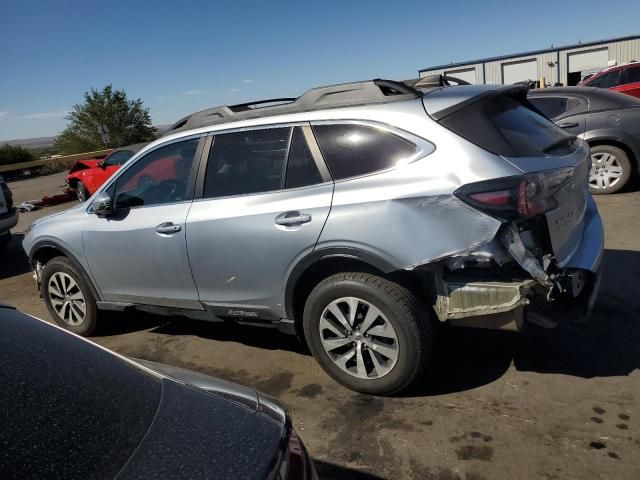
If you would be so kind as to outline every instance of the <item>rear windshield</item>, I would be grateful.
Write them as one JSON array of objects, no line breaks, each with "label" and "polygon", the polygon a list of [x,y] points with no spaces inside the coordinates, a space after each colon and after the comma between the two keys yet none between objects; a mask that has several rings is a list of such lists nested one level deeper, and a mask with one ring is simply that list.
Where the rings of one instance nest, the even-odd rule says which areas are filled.
[{"label": "rear windshield", "polygon": [[533,156],[566,155],[575,150],[576,146],[573,136],[568,134],[532,109],[527,101],[521,101],[506,95],[490,97],[470,105],[447,116],[440,120],[443,125],[473,143],[493,153],[508,156],[522,157]]}]

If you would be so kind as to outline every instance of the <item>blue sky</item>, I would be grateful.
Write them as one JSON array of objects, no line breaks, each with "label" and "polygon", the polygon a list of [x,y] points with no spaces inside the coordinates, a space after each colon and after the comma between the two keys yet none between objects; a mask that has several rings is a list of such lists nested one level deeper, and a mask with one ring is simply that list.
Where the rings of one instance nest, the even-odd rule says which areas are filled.
[{"label": "blue sky", "polygon": [[150,110],[154,124],[168,124],[189,112],[221,104],[232,104],[263,98],[299,95],[312,86],[377,77],[399,79],[416,77],[419,67],[561,45],[639,33],[640,4],[639,0],[595,1],[441,1],[437,2],[347,1],[199,1],[96,1],[0,0],[0,140],[55,135],[65,127],[64,115],[73,104],[81,102],[83,91],[110,83],[126,90],[130,98],[141,98]]}]

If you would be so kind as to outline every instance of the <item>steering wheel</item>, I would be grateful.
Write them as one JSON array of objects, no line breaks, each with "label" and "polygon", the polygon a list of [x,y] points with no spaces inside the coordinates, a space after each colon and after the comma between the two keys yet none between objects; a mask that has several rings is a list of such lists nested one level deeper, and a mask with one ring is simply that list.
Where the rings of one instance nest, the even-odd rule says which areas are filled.
[{"label": "steering wheel", "polygon": [[174,201],[179,200],[181,183],[177,180],[173,179],[169,179],[161,182],[157,185],[155,193],[157,201],[161,203],[165,203]]}]

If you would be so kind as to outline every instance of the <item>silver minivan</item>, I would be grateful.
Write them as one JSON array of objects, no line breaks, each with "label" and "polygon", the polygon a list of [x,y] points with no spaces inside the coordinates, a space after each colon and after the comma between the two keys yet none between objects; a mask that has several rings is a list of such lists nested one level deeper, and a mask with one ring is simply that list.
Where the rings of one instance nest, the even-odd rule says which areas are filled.
[{"label": "silver minivan", "polygon": [[57,324],[81,335],[92,334],[101,310],[141,310],[162,314],[273,327],[300,337],[329,376],[355,391],[389,395],[405,388],[419,376],[427,362],[438,324],[518,330],[530,321],[549,329],[561,322],[580,321],[588,316],[597,294],[604,230],[588,189],[589,155],[585,143],[565,133],[540,114],[527,100],[525,86],[425,86],[415,82],[374,80],[312,89],[299,97],[212,108],[181,119],[166,135],[135,154],[88,202],[33,224],[23,242],[45,303]]}]

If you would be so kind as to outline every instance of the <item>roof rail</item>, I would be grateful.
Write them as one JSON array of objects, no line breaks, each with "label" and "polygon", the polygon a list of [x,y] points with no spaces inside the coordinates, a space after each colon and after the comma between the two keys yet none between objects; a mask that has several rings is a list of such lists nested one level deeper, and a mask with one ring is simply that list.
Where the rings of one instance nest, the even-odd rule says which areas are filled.
[{"label": "roof rail", "polygon": [[[219,106],[194,113],[179,120],[170,127],[164,135],[186,130],[228,122],[283,114],[296,113],[324,109],[363,105],[373,103],[379,103],[417,98],[424,93],[405,83],[391,80],[375,79],[371,80],[313,88],[296,98],[281,98],[262,100],[229,106]],[[266,104],[276,104],[274,105],[260,106]]]},{"label": "roof rail", "polygon": [[419,89],[436,88],[445,86],[462,85],[469,85],[470,83],[459,78],[447,75],[436,74],[416,79],[406,80],[404,83],[415,89]]}]

